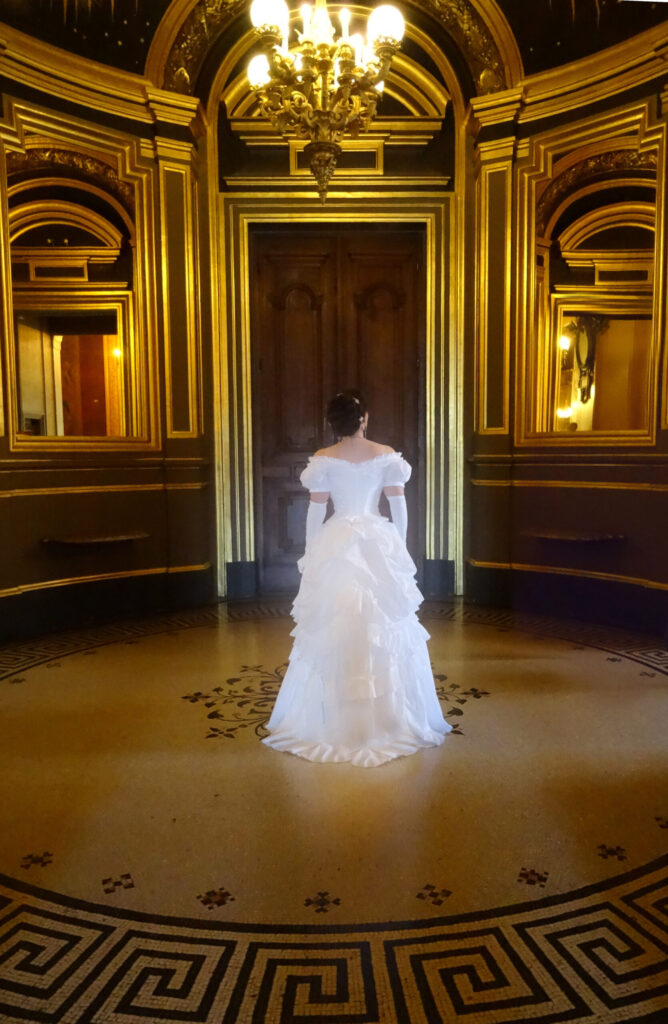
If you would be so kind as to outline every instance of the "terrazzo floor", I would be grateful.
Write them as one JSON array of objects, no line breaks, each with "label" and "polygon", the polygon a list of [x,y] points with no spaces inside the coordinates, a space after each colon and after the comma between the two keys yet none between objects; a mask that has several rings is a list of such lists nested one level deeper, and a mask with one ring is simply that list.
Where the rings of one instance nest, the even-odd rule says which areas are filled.
[{"label": "terrazzo floor", "polygon": [[64,1022],[212,1021],[471,1021],[475,1024],[534,1022],[668,1023],[668,653],[647,638],[489,610],[432,604],[423,610],[439,697],[454,730],[443,745],[368,771],[347,765],[315,765],[259,743],[290,652],[288,605],[282,603],[212,608],[13,645],[0,650],[0,1020]]}]

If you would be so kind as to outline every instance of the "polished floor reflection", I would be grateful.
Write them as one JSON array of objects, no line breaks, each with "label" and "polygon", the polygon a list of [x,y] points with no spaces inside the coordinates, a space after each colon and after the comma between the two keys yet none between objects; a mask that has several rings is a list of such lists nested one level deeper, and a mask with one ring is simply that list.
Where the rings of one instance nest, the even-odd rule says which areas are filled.
[{"label": "polished floor reflection", "polygon": [[0,740],[0,870],[4,877],[0,916],[0,1020],[117,1021],[152,1020],[223,1020],[436,1021],[457,1018],[486,1022],[668,1020],[668,752],[664,738],[668,705],[668,655],[647,639],[485,610],[428,604],[423,615],[442,708],[454,728],[443,745],[373,769],[310,763],[260,744],[290,648],[288,608],[281,603],[206,610],[16,645],[0,652],[4,712]]}]

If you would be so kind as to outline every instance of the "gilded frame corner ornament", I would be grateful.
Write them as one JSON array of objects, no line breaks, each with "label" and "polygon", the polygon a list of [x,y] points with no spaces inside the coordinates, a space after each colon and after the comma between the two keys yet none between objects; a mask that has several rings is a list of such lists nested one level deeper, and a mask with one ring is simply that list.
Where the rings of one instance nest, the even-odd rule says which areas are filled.
[{"label": "gilded frame corner ornament", "polygon": [[[150,165],[141,159],[138,140],[131,136],[14,100],[9,100],[0,127],[1,168],[8,174],[21,175],[20,184],[2,190],[0,245],[0,271],[6,298],[3,308],[4,364],[6,369],[5,424],[11,453],[63,450],[70,451],[154,451],[161,445],[158,391],[156,339],[156,292],[153,175]],[[106,197],[126,223],[134,225],[131,294],[121,312],[132,357],[132,393],[128,395],[128,420],[136,432],[125,437],[65,438],[61,436],[26,436],[19,430],[19,405],[13,311],[8,196],[13,187],[30,192],[30,178],[25,179],[25,172],[39,174],[34,180],[61,180],[66,185]],[[70,294],[74,304],[89,302],[96,289],[73,285]],[[115,302],[119,292],[118,286],[100,290],[99,300]]]}]

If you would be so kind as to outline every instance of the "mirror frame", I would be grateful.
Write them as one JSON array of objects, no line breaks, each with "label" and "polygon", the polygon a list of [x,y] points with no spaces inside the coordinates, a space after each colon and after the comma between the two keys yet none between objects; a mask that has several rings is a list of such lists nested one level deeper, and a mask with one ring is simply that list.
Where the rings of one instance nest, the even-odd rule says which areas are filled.
[{"label": "mirror frame", "polygon": [[[97,451],[155,451],[161,447],[157,368],[157,289],[155,240],[153,167],[141,158],[141,141],[84,121],[45,112],[16,100],[8,100],[4,117],[0,123],[0,172],[2,176],[0,227],[0,270],[4,286],[3,320],[5,380],[5,427],[11,453]],[[28,154],[33,148],[53,155],[54,170],[63,169],[59,154],[85,174],[92,165],[104,169],[99,182],[82,188],[92,192],[104,191],[108,181],[130,198],[134,211],[133,280],[129,288],[111,283],[77,288],[76,281],[58,290],[39,287],[15,288],[12,281],[8,202],[9,192],[7,153]],[[127,404],[128,429],[135,429],[133,435],[70,437],[23,434],[19,429],[19,407],[14,317],[15,295],[17,308],[36,308],[34,297],[47,298],[49,308],[91,309],[91,298],[96,300],[95,308],[116,309],[130,363],[128,381],[132,383]],[[111,205],[119,205],[110,193]],[[56,179],[51,175],[47,180],[53,185]]]},{"label": "mirror frame", "polygon": [[[124,354],[125,365],[126,399],[124,412],[128,431],[133,432],[121,437],[114,435],[24,435],[17,427],[17,434],[26,439],[44,441],[61,441],[97,443],[109,440],[122,441],[135,436],[139,433],[142,425],[142,407],[137,403],[139,368],[140,362],[133,321],[133,294],[126,290],[105,288],[72,295],[33,290],[16,293],[13,311],[13,318],[23,311],[36,312],[43,310],[81,313],[92,311],[113,312],[116,316],[119,345]],[[15,363],[12,378],[18,387],[18,376],[16,372],[16,346],[14,352]],[[17,390],[16,416],[21,412],[19,395]]]},{"label": "mirror frame", "polygon": [[[517,306],[516,334],[517,356],[515,376],[515,444],[519,447],[553,447],[650,446],[656,443],[660,381],[665,395],[667,371],[660,375],[660,363],[665,321],[665,274],[666,122],[655,118],[655,104],[648,100],[535,135],[527,144],[516,170]],[[554,313],[557,298],[575,308],[576,295],[588,294],[590,301],[592,289],[577,288],[546,294],[544,274],[539,269],[539,259],[548,260],[549,252],[537,235],[537,207],[539,197],[554,178],[554,167],[560,163],[572,162],[619,149],[627,149],[633,153],[654,154],[656,160],[655,243],[653,263],[653,295],[647,295],[653,324],[647,398],[649,413],[647,430],[591,431],[568,434],[552,430],[553,412],[551,405],[556,335]],[[596,308],[588,308],[586,312],[601,312],[600,297],[614,290],[605,287],[596,298]],[[643,297],[639,294],[630,302],[634,309]],[[662,404],[665,427],[668,418],[665,399]],[[617,289],[617,301],[622,297]]]},{"label": "mirror frame", "polygon": [[[562,335],[566,326],[565,317],[571,320],[573,315],[589,314],[607,318],[636,315],[640,318],[652,319],[652,295],[622,295],[617,292],[601,290],[595,293],[586,289],[579,289],[568,293],[558,292],[550,295],[550,309],[548,343]],[[548,411],[553,421],[556,414],[555,396],[560,370],[560,353],[557,345],[549,344],[550,363],[547,392],[548,398]],[[580,437],[600,439],[620,436],[645,438],[652,425],[648,422],[645,428],[633,430],[629,428],[618,431],[591,430],[581,432]],[[646,392],[642,399],[649,421],[652,414],[652,394],[651,381],[652,351],[650,350]],[[571,435],[553,429],[549,433],[567,437]],[[653,331],[653,345],[655,340]]]}]

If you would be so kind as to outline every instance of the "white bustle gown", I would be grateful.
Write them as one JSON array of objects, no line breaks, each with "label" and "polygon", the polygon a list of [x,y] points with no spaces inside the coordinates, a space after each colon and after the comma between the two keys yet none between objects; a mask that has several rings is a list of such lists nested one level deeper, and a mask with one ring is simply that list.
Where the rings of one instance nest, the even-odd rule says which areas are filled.
[{"label": "white bustle gown", "polygon": [[370,768],[422,748],[441,744],[450,727],[441,714],[426,644],[430,636],[415,617],[423,598],[415,582],[416,567],[394,525],[377,511],[383,487],[405,484],[412,470],[398,452],[391,452],[357,464],[326,456],[313,456],[299,479],[310,492],[330,492],[335,511],[314,536],[299,564],[302,574],[300,589],[292,607],[294,645],[263,743],[317,762],[347,762]]}]

